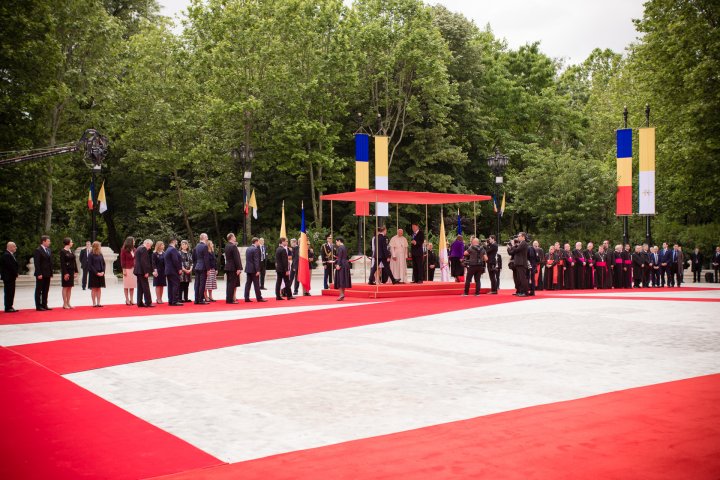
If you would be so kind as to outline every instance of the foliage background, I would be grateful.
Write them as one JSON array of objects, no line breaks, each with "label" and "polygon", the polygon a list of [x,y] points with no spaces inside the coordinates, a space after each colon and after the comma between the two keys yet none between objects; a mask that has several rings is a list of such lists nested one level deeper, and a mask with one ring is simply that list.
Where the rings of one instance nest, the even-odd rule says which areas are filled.
[{"label": "foliage background", "polygon": [[[494,180],[485,159],[497,147],[511,158],[506,177],[507,209],[503,218],[503,235],[526,229],[544,244],[557,240],[621,239],[622,226],[614,214],[615,164],[614,130],[621,127],[623,106],[628,105],[630,128],[644,126],[644,104],[652,105],[651,124],[657,127],[657,215],[653,222],[653,239],[675,241],[707,251],[720,240],[720,73],[720,4],[709,0],[649,0],[636,24],[643,37],[622,53],[597,49],[580,65],[569,65],[545,55],[537,42],[512,50],[488,28],[480,28],[462,15],[415,0],[356,0],[349,8],[340,0],[196,0],[189,9],[182,34],[176,34],[153,0],[7,0],[0,3],[0,119],[0,150],[5,152],[63,144],[78,139],[86,128],[95,127],[112,140],[103,174],[110,208],[100,219],[100,240],[117,250],[126,236],[164,238],[174,235],[194,240],[202,230],[217,240],[242,228],[242,167],[228,152],[248,141],[254,150],[252,185],[261,210],[249,229],[275,243],[283,199],[289,233],[299,228],[300,204],[304,200],[311,231],[326,233],[330,226],[330,205],[319,200],[319,195],[354,188],[353,136],[358,111],[367,130],[375,130],[377,113],[391,140],[390,188],[493,194]],[[90,235],[90,215],[85,205],[91,174],[79,155],[67,155],[1,169],[0,180],[0,243],[15,240],[24,264],[42,233],[50,233],[57,247],[65,235],[80,243]],[[485,236],[495,231],[491,204],[484,203],[473,216],[472,206],[447,206],[444,211],[447,230],[452,232],[459,207],[466,229]],[[356,248],[357,226],[352,205],[337,205],[333,212],[333,228]],[[403,207],[385,223],[408,228],[410,221],[425,219],[425,208]],[[644,218],[631,217],[631,241],[644,240]],[[440,208],[429,208],[431,236],[438,235]]]}]

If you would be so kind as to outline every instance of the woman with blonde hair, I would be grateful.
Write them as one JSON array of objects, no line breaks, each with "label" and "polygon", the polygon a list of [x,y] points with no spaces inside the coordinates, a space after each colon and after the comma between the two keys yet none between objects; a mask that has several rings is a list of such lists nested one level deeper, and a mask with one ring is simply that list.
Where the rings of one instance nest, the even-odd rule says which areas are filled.
[{"label": "woman with blonde hair", "polygon": [[64,246],[60,253],[61,279],[62,290],[63,308],[68,309],[73,308],[70,304],[70,299],[75,280],[77,276],[77,267],[75,255],[71,250],[73,243],[72,239],[66,237],[63,241]]},{"label": "woman with blonde hair", "polygon": [[105,263],[101,249],[101,244],[98,240],[92,243],[92,249],[87,261],[89,274],[88,282],[88,286],[91,290],[91,296],[94,307],[103,307],[100,303],[101,295],[101,288],[105,288]]},{"label": "woman with blonde hair", "polygon": [[217,289],[217,260],[214,249],[214,245],[212,241],[208,239],[207,243],[209,255],[209,261],[206,285],[205,300],[208,302],[216,302],[212,295],[212,291]]},{"label": "woman with blonde hair", "polygon": [[120,256],[121,266],[123,274],[123,285],[126,302],[126,305],[133,305],[134,292],[137,287],[137,278],[134,272],[135,254],[134,237],[129,236],[126,239],[121,249]]},{"label": "woman with blonde hair", "polygon": [[153,281],[153,286],[155,287],[156,295],[156,304],[162,304],[163,292],[166,285],[165,264],[164,252],[165,248],[164,242],[158,240],[155,245],[155,249],[152,255]]}]

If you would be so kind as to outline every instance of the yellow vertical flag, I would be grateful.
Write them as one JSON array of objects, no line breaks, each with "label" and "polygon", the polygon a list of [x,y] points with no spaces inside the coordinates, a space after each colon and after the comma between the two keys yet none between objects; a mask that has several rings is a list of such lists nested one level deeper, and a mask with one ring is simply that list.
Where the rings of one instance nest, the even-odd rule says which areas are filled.
[{"label": "yellow vertical flag", "polygon": [[283,238],[287,238],[285,222],[284,204],[284,200],[282,203],[281,223],[280,230],[280,237]]},{"label": "yellow vertical flag", "polygon": [[500,215],[503,216],[506,204],[506,198],[505,193],[504,191],[503,196],[500,209]]},{"label": "yellow vertical flag", "polygon": [[449,263],[448,254],[447,241],[444,223],[444,217],[441,210],[441,220],[438,256],[440,265],[441,277],[441,281],[445,282],[450,280]]},{"label": "yellow vertical flag", "polygon": [[249,202],[249,206],[253,208],[253,218],[256,219],[258,218],[258,207],[255,195],[254,189],[253,189]]},{"label": "yellow vertical flag", "polygon": [[100,213],[104,213],[108,209],[107,204],[104,187],[104,181],[101,187],[101,188],[97,198],[99,203],[99,211]]}]

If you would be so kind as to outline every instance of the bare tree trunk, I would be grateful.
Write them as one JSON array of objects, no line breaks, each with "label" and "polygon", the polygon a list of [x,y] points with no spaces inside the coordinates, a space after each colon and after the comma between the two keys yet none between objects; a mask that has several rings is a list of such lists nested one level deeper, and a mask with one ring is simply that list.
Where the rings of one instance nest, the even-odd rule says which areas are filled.
[{"label": "bare tree trunk", "polygon": [[[48,161],[47,178],[47,183],[45,195],[44,233],[48,234],[52,225],[53,201],[53,161],[51,157]],[[64,102],[60,104],[57,104],[53,109],[50,128],[50,148],[55,147],[56,143],[57,134],[59,127],[61,115],[64,108]]]},{"label": "bare tree trunk", "polygon": [[181,186],[180,187],[181,181],[177,169],[173,170],[174,181],[175,181],[178,204],[181,210],[185,226],[189,236],[189,242],[194,245],[194,235],[189,220],[186,208],[185,209],[183,198]]}]

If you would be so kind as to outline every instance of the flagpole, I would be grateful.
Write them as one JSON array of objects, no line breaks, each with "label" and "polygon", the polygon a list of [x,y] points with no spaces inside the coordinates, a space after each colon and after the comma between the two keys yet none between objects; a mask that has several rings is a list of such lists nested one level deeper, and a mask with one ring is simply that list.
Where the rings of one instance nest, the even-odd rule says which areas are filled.
[{"label": "flagpole", "polygon": [[332,239],[331,243],[330,248],[330,258],[333,262],[330,269],[330,277],[328,286],[334,285],[333,277],[335,268],[335,255],[333,254],[334,250],[334,245],[332,242],[334,242],[333,229],[333,199],[330,202],[331,213],[330,211],[330,235]]},{"label": "flagpole", "polygon": [[95,242],[97,237],[97,222],[96,218],[97,200],[97,195],[95,194],[96,172],[101,168],[99,164],[92,167],[92,180],[93,190],[92,194],[94,198],[93,199],[92,219],[92,223],[91,242]]},{"label": "flagpole", "polygon": [[476,202],[473,202],[473,209],[474,227],[474,236],[477,237],[477,221],[476,206]]},{"label": "flagpole", "polygon": [[[429,227],[428,222],[428,204],[426,204],[425,206],[426,214],[425,231],[426,245],[427,243],[427,239],[429,231],[428,228]],[[428,260],[425,264],[426,272],[425,280],[429,278],[429,256],[428,256]],[[426,247],[425,246],[425,250],[427,253],[429,255],[429,251],[428,252]],[[419,280],[423,282],[423,279]]]}]

